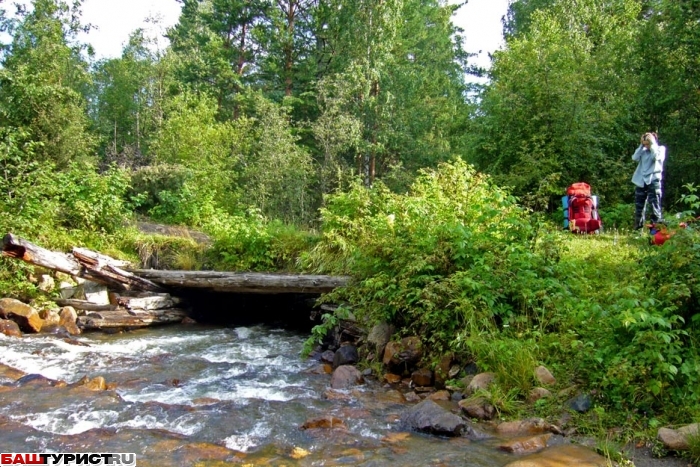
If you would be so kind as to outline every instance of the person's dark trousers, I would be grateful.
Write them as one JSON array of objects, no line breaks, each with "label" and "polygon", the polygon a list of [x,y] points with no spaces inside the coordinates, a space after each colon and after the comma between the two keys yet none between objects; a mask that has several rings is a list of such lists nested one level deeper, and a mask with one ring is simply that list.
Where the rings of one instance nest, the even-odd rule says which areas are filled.
[{"label": "person's dark trousers", "polygon": [[644,227],[647,204],[651,205],[651,221],[654,223],[663,222],[661,207],[661,198],[662,194],[660,181],[657,180],[645,185],[644,187],[635,187],[635,229],[639,229]]}]

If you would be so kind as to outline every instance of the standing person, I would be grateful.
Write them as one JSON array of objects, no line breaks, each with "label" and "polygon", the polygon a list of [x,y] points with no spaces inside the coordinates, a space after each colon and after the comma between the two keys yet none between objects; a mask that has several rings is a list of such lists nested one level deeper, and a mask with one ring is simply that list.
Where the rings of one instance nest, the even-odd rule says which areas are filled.
[{"label": "standing person", "polygon": [[651,222],[656,223],[663,222],[661,203],[662,193],[661,186],[663,166],[666,154],[666,147],[658,145],[657,134],[649,132],[642,135],[640,145],[632,156],[633,161],[639,161],[631,181],[636,185],[635,192],[635,212],[634,225],[635,229],[641,229],[644,225],[647,204],[651,205]]}]

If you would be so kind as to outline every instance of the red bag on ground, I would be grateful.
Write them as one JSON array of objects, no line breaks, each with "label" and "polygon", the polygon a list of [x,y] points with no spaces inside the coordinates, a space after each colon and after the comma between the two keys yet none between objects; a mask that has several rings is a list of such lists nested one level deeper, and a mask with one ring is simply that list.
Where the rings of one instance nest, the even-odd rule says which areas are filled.
[{"label": "red bag on ground", "polygon": [[592,233],[600,230],[602,224],[597,211],[597,197],[591,195],[590,185],[584,182],[571,184],[567,189],[568,227],[572,231],[580,233]]}]

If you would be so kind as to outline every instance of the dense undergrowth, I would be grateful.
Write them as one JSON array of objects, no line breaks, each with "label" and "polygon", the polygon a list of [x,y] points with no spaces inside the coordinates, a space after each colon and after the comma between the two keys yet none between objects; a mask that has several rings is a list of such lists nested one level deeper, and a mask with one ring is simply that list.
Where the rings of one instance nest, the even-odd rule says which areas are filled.
[{"label": "dense undergrowth", "polygon": [[[545,416],[560,410],[561,401],[549,400],[528,407],[521,402],[535,383],[532,368],[543,363],[557,376],[559,391],[575,386],[594,395],[594,417],[581,415],[580,426],[598,434],[613,426],[623,427],[622,437],[644,437],[661,425],[689,423],[700,419],[700,374],[698,298],[700,294],[700,236],[691,223],[686,229],[669,226],[676,234],[662,247],[650,246],[647,240],[622,231],[608,231],[601,235],[580,236],[565,232],[548,219],[523,209],[511,195],[460,161],[422,172],[406,194],[397,194],[378,184],[369,190],[358,183],[325,199],[320,234],[270,221],[254,210],[233,215],[205,202],[192,223],[212,239],[206,244],[187,237],[148,235],[133,227],[138,200],[129,195],[129,173],[117,169],[87,178],[78,169],[63,174],[60,186],[38,167],[26,173],[29,188],[15,188],[32,196],[10,197],[0,210],[3,229],[51,249],[66,250],[77,244],[139,264],[150,259],[162,268],[315,272],[353,275],[355,282],[324,297],[326,301],[340,303],[368,328],[379,321],[396,325],[396,337],[419,335],[428,349],[425,364],[430,365],[448,353],[498,375],[498,386],[487,395],[504,416],[522,415],[523,410]],[[2,258],[0,262],[0,295],[31,299],[41,295],[27,278],[34,273],[32,266]],[[335,319],[329,315],[325,324],[318,327],[309,341],[310,347]],[[693,193],[684,198],[689,208],[697,208]]]}]

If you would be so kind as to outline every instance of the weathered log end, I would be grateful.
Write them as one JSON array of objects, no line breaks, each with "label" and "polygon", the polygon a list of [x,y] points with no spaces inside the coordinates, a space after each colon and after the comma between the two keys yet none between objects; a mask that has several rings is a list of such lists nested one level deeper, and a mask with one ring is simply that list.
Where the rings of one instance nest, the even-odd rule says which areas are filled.
[{"label": "weathered log end", "polygon": [[15,259],[18,259],[26,261],[31,261],[31,258],[24,258],[27,253],[27,249],[21,244],[21,240],[16,237],[13,234],[9,233],[4,236],[2,243],[2,255],[8,257]]}]

